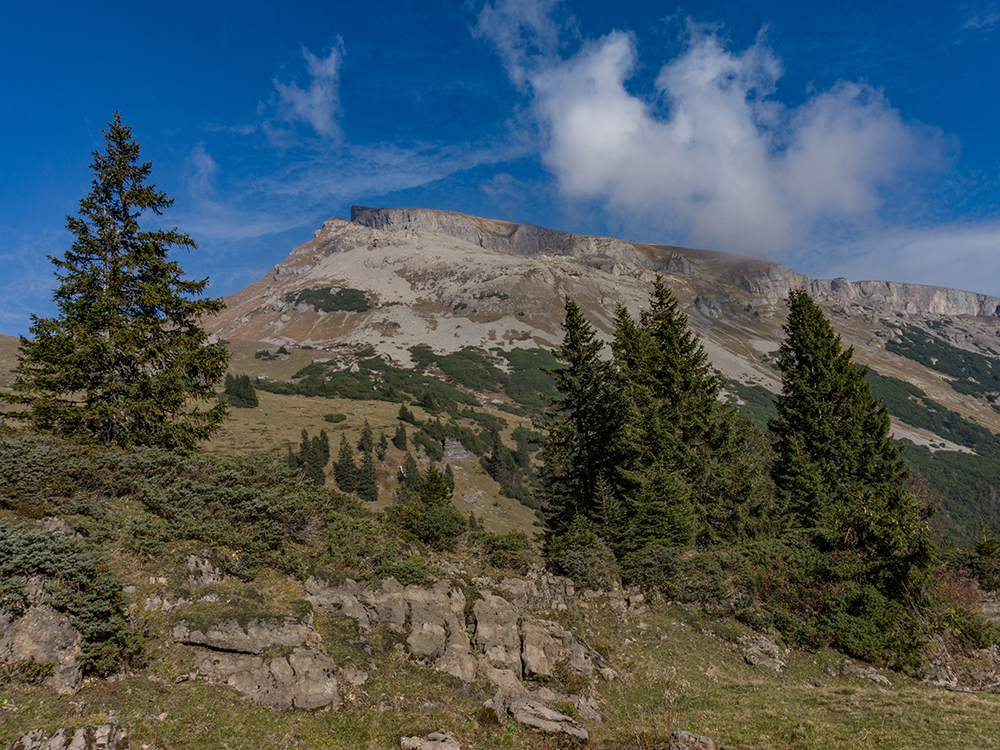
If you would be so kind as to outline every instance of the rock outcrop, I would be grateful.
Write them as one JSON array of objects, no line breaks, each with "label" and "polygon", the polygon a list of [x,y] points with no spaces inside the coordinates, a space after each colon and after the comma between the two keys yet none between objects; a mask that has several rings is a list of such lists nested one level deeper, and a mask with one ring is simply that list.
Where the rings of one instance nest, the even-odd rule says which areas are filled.
[{"label": "rock outcrop", "polygon": [[280,709],[316,710],[323,708],[337,708],[340,704],[335,664],[326,654],[308,649],[296,648],[290,655],[267,658],[247,654],[202,650],[196,652],[195,661],[199,674],[211,683],[226,685],[254,703]]},{"label": "rock outcrop", "polygon": [[620,265],[686,276],[705,272],[705,266],[727,264],[738,270],[728,281],[741,287],[751,294],[755,304],[776,304],[786,297],[790,290],[805,286],[815,298],[833,304],[858,302],[890,312],[1000,317],[1000,298],[966,291],[933,286],[885,281],[850,281],[844,278],[813,280],[778,263],[764,260],[671,246],[644,245],[611,238],[577,235],[527,224],[485,219],[452,212],[423,209],[373,208],[353,206],[351,221],[376,230],[417,235],[432,233],[448,235],[495,253],[522,256],[561,256],[595,262],[601,268],[609,260]]},{"label": "rock outcrop", "polygon": [[12,744],[8,750],[129,750],[128,732],[113,718],[107,723],[76,729],[61,728],[54,730],[35,729],[22,736]]},{"label": "rock outcrop", "polygon": [[33,660],[40,664],[51,664],[53,668],[52,674],[44,680],[45,684],[61,693],[77,693],[82,681],[82,668],[78,661],[82,636],[67,616],[44,604],[29,607],[22,617],[15,619],[0,613],[0,662],[11,664]]},{"label": "rock outcrop", "polygon": [[[228,686],[252,702],[280,709],[314,710],[339,706],[337,666],[322,649],[322,638],[311,625],[292,618],[253,620],[243,625],[232,619],[200,628],[194,628],[183,619],[174,625],[173,637],[176,642],[202,647],[197,650],[194,658],[198,674],[209,682]],[[275,650],[291,652],[275,656],[264,655]]]},{"label": "rock outcrop", "polygon": [[[471,683],[480,675],[495,685],[496,694],[487,705],[501,723],[509,717],[538,729],[584,737],[587,731],[570,717],[557,710],[556,704],[575,706],[577,715],[586,720],[602,721],[595,700],[584,695],[558,692],[549,685],[555,679],[585,685],[596,673],[613,680],[614,671],[606,660],[558,623],[535,615],[528,606],[516,605],[489,587],[467,590],[444,578],[428,589],[413,585],[404,587],[390,577],[375,591],[352,580],[334,588],[312,578],[305,583],[307,595],[317,613],[339,614],[354,619],[363,635],[381,624],[402,638],[402,647],[413,660]],[[536,580],[515,585],[515,579],[504,579],[507,589],[523,602],[548,602],[550,609],[566,606],[564,595],[573,589],[568,580],[536,575]],[[476,579],[476,583],[490,583],[493,579]],[[545,684],[524,684],[532,680],[542,680]]]}]

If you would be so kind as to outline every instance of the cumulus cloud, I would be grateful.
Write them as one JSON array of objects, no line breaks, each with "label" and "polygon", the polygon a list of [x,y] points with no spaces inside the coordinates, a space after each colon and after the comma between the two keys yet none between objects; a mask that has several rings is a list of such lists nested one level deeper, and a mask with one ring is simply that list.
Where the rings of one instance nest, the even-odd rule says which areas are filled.
[{"label": "cumulus cloud", "polygon": [[[630,224],[675,241],[750,254],[779,254],[810,237],[818,228],[846,230],[877,224],[887,191],[916,172],[945,162],[945,140],[925,127],[905,122],[880,91],[864,82],[841,82],[826,92],[813,92],[801,106],[789,108],[773,98],[783,67],[761,33],[753,45],[741,52],[730,51],[712,28],[689,24],[685,50],[662,66],[651,91],[643,97],[628,89],[637,67],[637,41],[631,34],[614,31],[598,39],[585,41],[573,55],[564,57],[540,45],[517,44],[517,40],[545,38],[552,32],[535,17],[535,11],[551,9],[552,2],[533,4],[523,0],[510,0],[486,7],[478,28],[493,41],[515,83],[526,81],[533,111],[543,134],[542,157],[567,198],[601,200]],[[502,14],[517,31],[495,32],[491,14]],[[518,17],[526,5],[535,10]]]},{"label": "cumulus cloud", "polygon": [[302,54],[306,62],[309,81],[305,88],[301,88],[294,82],[286,84],[275,78],[274,85],[279,98],[277,103],[279,117],[288,122],[301,122],[307,124],[319,135],[334,140],[341,138],[341,131],[338,121],[340,108],[338,87],[342,55],[340,48],[332,48],[326,57],[318,57],[303,47]]}]

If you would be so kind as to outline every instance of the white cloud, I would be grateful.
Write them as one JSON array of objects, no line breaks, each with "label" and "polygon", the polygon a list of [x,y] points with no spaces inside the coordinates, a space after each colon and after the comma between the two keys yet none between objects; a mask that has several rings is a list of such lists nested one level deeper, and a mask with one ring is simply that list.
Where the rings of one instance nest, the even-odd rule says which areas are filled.
[{"label": "white cloud", "polygon": [[[731,52],[712,29],[690,23],[685,51],[664,65],[645,99],[626,86],[636,73],[637,43],[632,35],[618,31],[585,43],[568,59],[550,51],[533,55],[523,53],[516,40],[534,37],[537,27],[549,32],[533,13],[551,9],[552,2],[507,1],[485,10],[479,28],[493,40],[515,82],[527,81],[532,110],[544,135],[541,154],[567,198],[603,201],[630,229],[696,245],[752,254],[779,255],[833,226],[848,232],[880,223],[885,194],[919,170],[945,163],[944,139],[924,127],[905,122],[880,91],[864,82],[841,82],[828,91],[813,93],[801,106],[789,108],[773,98],[783,68],[762,35],[743,52]],[[502,9],[509,26],[501,35],[488,20]],[[534,11],[517,16],[527,6]]]},{"label": "white cloud", "polygon": [[278,95],[278,116],[288,122],[302,122],[308,124],[319,135],[334,140],[341,138],[341,131],[338,121],[340,110],[338,87],[342,54],[339,48],[332,48],[326,57],[318,57],[303,47],[302,54],[306,62],[309,82],[304,90],[294,83],[285,84],[276,78],[273,82]]},{"label": "white cloud", "polygon": [[219,173],[219,166],[205,148],[204,142],[199,142],[192,150],[185,160],[185,171],[188,194],[197,200],[204,200],[209,199],[217,195],[216,179]]},{"label": "white cloud", "polygon": [[537,63],[542,63],[557,52],[561,27],[552,17],[560,5],[560,0],[500,0],[494,5],[485,5],[472,32],[478,37],[486,37],[494,44],[513,82],[521,89],[526,83],[527,71]]}]

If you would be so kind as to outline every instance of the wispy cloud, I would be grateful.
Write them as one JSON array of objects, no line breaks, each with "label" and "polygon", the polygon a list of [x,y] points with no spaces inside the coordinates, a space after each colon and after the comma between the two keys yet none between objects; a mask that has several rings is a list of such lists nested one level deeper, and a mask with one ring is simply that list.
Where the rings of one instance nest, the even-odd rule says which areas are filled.
[{"label": "wispy cloud", "polygon": [[59,258],[73,242],[73,236],[63,230],[37,230],[27,233],[8,226],[0,226],[0,267],[4,268],[3,279],[0,283],[0,296],[5,302],[0,308],[0,329],[7,333],[27,333],[32,313],[42,318],[57,315],[57,308],[52,299],[52,292],[59,283],[54,274],[54,267],[43,260],[47,254]]},{"label": "wispy cloud", "polygon": [[216,180],[219,173],[219,166],[206,149],[204,142],[199,142],[191,151],[185,160],[184,169],[188,194],[197,200],[205,200],[213,198],[218,194]]},{"label": "wispy cloud", "polygon": [[[747,50],[731,51],[713,28],[690,23],[684,52],[662,65],[652,91],[641,97],[627,87],[637,65],[637,41],[631,34],[614,31],[598,39],[587,40],[568,58],[552,51],[551,27],[538,20],[538,13],[551,11],[552,1],[502,0],[484,10],[478,29],[494,43],[514,83],[526,81],[534,114],[543,133],[542,156],[568,199],[599,200],[634,227],[644,227],[648,233],[692,244],[754,254],[779,254],[809,239],[818,229],[848,232],[878,224],[887,193],[919,172],[946,164],[948,143],[939,132],[905,121],[879,90],[864,82],[840,82],[828,91],[814,92],[802,106],[790,108],[773,98],[783,67],[762,34]],[[491,19],[500,14],[509,27],[501,31]]]},{"label": "wispy cloud", "polygon": [[[184,226],[194,233],[211,239],[238,240],[279,233],[314,222],[329,206],[422,186],[459,172],[537,153],[537,144],[513,116],[506,130],[498,135],[464,142],[353,143],[343,135],[340,118],[349,116],[340,109],[340,73],[345,55],[343,42],[322,58],[305,49],[301,50],[308,82],[304,87],[274,79],[276,96],[259,108],[260,119],[256,128],[215,126],[211,131],[229,136],[253,136],[259,127],[266,136],[266,142],[259,144],[253,162],[243,160],[238,171],[224,177],[225,159],[220,166],[204,142],[196,145],[186,158],[184,175],[190,202],[185,208]],[[290,127],[296,124],[309,125],[306,129]]]},{"label": "wispy cloud", "polygon": [[[319,57],[303,47],[302,55],[306,63],[308,82],[304,89],[294,82],[287,84],[275,77],[274,84],[277,95],[277,116],[279,120],[289,123],[301,122],[306,124],[322,137],[336,141],[343,136],[338,120],[340,115],[339,80],[342,61],[342,43],[338,41],[338,46],[331,49],[325,57]],[[274,129],[271,133],[278,134],[280,130]]]},{"label": "wispy cloud", "polygon": [[962,25],[962,29],[969,30],[979,30],[993,28],[1000,20],[1000,12],[995,5],[991,5],[979,12],[969,16]]}]

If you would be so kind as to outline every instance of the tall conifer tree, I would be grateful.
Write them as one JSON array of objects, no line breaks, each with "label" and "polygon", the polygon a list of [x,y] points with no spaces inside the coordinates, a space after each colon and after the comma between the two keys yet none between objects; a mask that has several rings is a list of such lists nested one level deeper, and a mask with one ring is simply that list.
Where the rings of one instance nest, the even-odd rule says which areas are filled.
[{"label": "tall conifer tree", "polygon": [[342,492],[349,493],[354,492],[357,486],[357,468],[354,459],[354,452],[348,442],[344,433],[341,433],[341,438],[338,456],[335,468],[335,478],[338,486]]},{"label": "tall conifer tree", "polygon": [[889,411],[875,400],[865,379],[866,369],[853,364],[853,348],[842,349],[840,338],[810,296],[802,289],[792,291],[788,298],[789,314],[778,362],[782,375],[782,393],[777,400],[777,414],[768,425],[776,453],[773,472],[780,497],[795,527],[821,530],[831,545],[870,556],[912,558],[925,552],[926,538],[914,495],[907,489],[908,465],[902,457],[902,447],[891,440]]},{"label": "tall conifer tree", "polygon": [[119,446],[148,445],[189,450],[220,427],[227,411],[224,400],[205,410],[191,404],[215,398],[214,385],[224,376],[229,355],[224,349],[209,345],[199,319],[225,309],[222,300],[198,299],[208,282],[186,280],[178,263],[167,260],[171,248],[197,248],[189,236],[174,230],[144,231],[139,220],[159,215],[174,202],[148,182],[152,164],[140,162],[139,146],[117,112],[104,134],[106,150],[94,153],[91,193],[81,200],[78,214],[67,218],[67,227],[76,240],[61,259],[52,258],[60,284],[54,294],[61,315],[57,318],[32,318],[31,339],[22,337],[17,380],[7,400],[27,406],[27,411],[9,416],[25,419],[34,428],[63,435],[76,435]]},{"label": "tall conifer tree", "polygon": [[596,493],[599,477],[603,476],[609,481],[618,474],[623,442],[620,433],[623,424],[627,424],[628,405],[620,382],[611,363],[600,358],[602,344],[574,301],[566,297],[563,343],[554,356],[566,366],[552,373],[560,395],[554,402],[547,425],[548,435],[542,454],[545,465],[540,477],[542,484],[541,495],[545,509],[548,539],[563,532],[578,514],[595,521],[599,514]]}]

